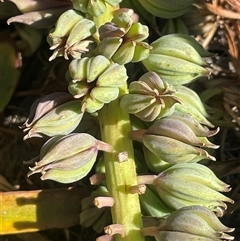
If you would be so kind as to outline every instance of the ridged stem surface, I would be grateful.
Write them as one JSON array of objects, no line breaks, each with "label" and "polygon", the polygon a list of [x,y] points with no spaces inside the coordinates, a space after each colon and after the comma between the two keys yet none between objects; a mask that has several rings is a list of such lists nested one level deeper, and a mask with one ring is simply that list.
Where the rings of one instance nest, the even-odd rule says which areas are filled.
[{"label": "ridged stem surface", "polygon": [[[111,196],[114,198],[114,205],[112,208],[112,218],[114,224],[122,224],[124,227],[124,231],[123,235],[116,234],[116,241],[144,241],[144,237],[141,235],[142,221],[139,200],[138,194],[130,194],[128,189],[132,186],[137,185],[136,167],[135,167],[133,147],[131,139],[128,136],[129,131],[131,130],[131,126],[128,114],[120,108],[120,98],[104,106],[99,113],[100,125],[102,136],[102,140],[112,145],[113,151],[110,153],[104,153],[104,157],[106,172],[106,176],[107,186]],[[127,83],[120,90],[120,95],[127,93]],[[124,160],[125,156],[127,160]]]}]

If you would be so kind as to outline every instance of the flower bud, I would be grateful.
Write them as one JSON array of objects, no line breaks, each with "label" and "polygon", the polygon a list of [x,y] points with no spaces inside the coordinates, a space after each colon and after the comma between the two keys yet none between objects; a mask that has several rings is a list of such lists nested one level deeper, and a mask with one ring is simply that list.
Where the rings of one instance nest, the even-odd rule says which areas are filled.
[{"label": "flower bud", "polygon": [[215,212],[220,216],[223,216],[223,211],[227,209],[225,202],[233,203],[234,201],[219,192],[226,192],[230,191],[229,185],[219,180],[211,170],[205,166],[197,163],[182,163],[180,164],[176,164],[160,173],[153,183],[161,198],[171,207],[175,209],[178,209],[185,206],[196,205],[201,205],[206,207]]},{"label": "flower bud", "polygon": [[91,169],[96,160],[98,150],[111,151],[110,145],[96,139],[90,135],[85,133],[74,133],[67,136],[64,136],[60,138],[54,138],[49,140],[42,148],[40,155],[40,161],[35,163],[35,165],[28,174],[28,176],[39,172],[43,173],[42,174],[41,180],[51,179],[63,183],[68,183],[76,181],[86,176]]},{"label": "flower bud", "polygon": [[222,224],[215,215],[214,213],[207,208],[202,206],[194,205],[195,206],[184,207],[170,214],[166,219],[162,221],[158,227],[144,228],[143,230],[143,234],[146,235],[154,236],[156,240],[161,241],[189,240],[196,241],[203,240],[201,241],[220,240],[233,240],[233,237],[224,232],[233,232],[235,228],[229,228]]},{"label": "flower bud", "polygon": [[126,67],[116,64],[110,64],[110,62],[104,55],[99,55],[89,58],[90,57],[81,58],[83,59],[74,60],[70,63],[69,70],[69,74],[72,80],[70,80],[68,88],[70,93],[76,98],[84,97],[82,101],[82,111],[85,111],[89,113],[93,113],[97,111],[103,107],[104,103],[108,103],[114,100],[118,97],[119,93],[119,87],[123,85],[126,81],[128,77],[126,71]]},{"label": "flower bud", "polygon": [[68,89],[69,93],[73,95],[76,99],[80,98],[84,96],[88,93],[89,93],[92,87],[92,84],[85,82],[87,81],[82,81],[74,82],[74,80],[71,80],[68,85]]}]

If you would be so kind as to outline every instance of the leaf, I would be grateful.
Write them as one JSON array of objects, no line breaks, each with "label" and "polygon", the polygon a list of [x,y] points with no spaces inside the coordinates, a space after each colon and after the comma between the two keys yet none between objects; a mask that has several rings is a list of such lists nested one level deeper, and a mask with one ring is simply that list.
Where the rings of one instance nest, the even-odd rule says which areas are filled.
[{"label": "leaf", "polygon": [[14,43],[9,40],[12,40],[7,38],[5,39],[0,41],[0,62],[1,66],[0,71],[0,113],[3,111],[9,102],[14,92],[21,74],[19,67],[21,66],[21,58],[17,53],[14,47]]},{"label": "leaf", "polygon": [[81,210],[80,203],[82,199],[90,195],[91,190],[81,188],[61,188],[57,189],[40,190],[28,191],[20,191],[0,193],[0,199],[2,204],[0,208],[1,223],[0,228],[0,235],[34,232],[41,230],[70,227],[79,223],[79,215]]}]

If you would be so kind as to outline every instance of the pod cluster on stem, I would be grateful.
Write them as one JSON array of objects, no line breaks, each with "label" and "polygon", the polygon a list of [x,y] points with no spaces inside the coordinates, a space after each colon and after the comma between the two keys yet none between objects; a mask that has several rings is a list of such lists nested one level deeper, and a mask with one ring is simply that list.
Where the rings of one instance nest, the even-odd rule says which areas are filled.
[{"label": "pod cluster on stem", "polygon": [[[214,137],[220,129],[212,124],[203,102],[189,84],[203,77],[209,78],[211,70],[205,58],[213,56],[191,36],[181,33],[166,34],[160,37],[155,35],[146,24],[137,20],[146,14],[168,19],[173,19],[188,11],[195,1],[191,0],[174,1],[158,0],[139,0],[139,6],[135,9],[133,1],[123,0],[72,0],[62,12],[57,11],[57,19],[48,34],[47,40],[53,53],[49,60],[57,58],[69,63],[66,79],[68,86],[68,92],[57,92],[42,97],[33,103],[27,120],[22,127],[26,134],[24,139],[35,137],[47,139],[38,156],[26,163],[32,163],[28,176],[40,172],[42,181],[49,179],[62,183],[73,183],[87,177],[95,170],[95,174],[90,177],[90,183],[96,187],[89,197],[82,200],[82,210],[80,214],[80,225],[88,227],[92,226],[97,233],[106,233],[96,239],[100,241],[144,241],[146,236],[151,236],[160,241],[183,241],[188,240],[217,241],[234,239],[227,233],[235,230],[222,225],[217,218],[224,215],[228,203],[234,203],[232,199],[223,194],[231,189],[229,185],[220,180],[204,163],[216,160],[215,151],[219,146],[214,143]],[[24,14],[14,20],[19,21]],[[36,17],[31,21],[38,21]]]}]

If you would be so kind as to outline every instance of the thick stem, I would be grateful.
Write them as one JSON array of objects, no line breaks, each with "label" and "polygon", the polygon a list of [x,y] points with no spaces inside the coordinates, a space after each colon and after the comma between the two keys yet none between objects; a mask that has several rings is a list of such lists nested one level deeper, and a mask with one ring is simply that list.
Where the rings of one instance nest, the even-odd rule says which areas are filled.
[{"label": "thick stem", "polygon": [[[99,113],[100,126],[103,141],[111,145],[113,149],[111,153],[104,153],[104,157],[106,172],[106,180],[108,189],[110,194],[114,199],[114,205],[111,209],[112,213],[113,224],[123,224],[124,230],[122,235],[118,234],[115,235],[117,241],[144,241],[144,237],[141,235],[142,221],[139,201],[138,194],[131,194],[129,190],[131,187],[137,185],[136,167],[135,167],[133,147],[132,142],[128,136],[129,131],[131,131],[131,126],[128,114],[124,110],[120,108],[120,98],[104,106]],[[127,152],[127,161],[119,161],[119,153],[124,153]],[[120,90],[120,95],[127,94],[127,83]]]}]

